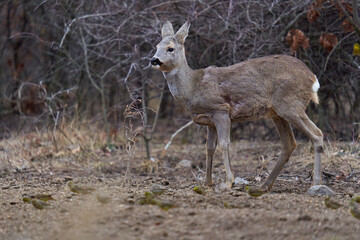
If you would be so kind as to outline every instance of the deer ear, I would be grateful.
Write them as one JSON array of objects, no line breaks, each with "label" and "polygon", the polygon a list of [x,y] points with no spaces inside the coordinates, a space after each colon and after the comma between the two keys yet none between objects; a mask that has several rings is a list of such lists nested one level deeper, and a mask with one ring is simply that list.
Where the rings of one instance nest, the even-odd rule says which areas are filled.
[{"label": "deer ear", "polygon": [[163,39],[164,37],[169,35],[172,36],[174,35],[174,32],[173,27],[170,21],[166,21],[162,28],[161,33]]},{"label": "deer ear", "polygon": [[189,32],[190,25],[189,21],[186,21],[184,24],[178,31],[175,35],[175,37],[180,44],[184,44],[185,40],[188,35],[188,30]]}]

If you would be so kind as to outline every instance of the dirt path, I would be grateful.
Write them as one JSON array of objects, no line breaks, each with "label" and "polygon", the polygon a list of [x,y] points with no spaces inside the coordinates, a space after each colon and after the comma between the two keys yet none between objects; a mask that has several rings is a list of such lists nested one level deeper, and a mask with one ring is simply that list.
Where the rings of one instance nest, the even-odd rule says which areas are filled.
[{"label": "dirt path", "polygon": [[[105,173],[94,168],[59,168],[55,163],[36,168],[36,164],[28,170],[0,176],[0,239],[8,240],[15,239],[149,239],[302,239],[360,239],[360,221],[352,217],[348,212],[347,205],[352,194],[360,194],[360,190],[356,179],[350,180],[338,180],[334,177],[327,178],[325,183],[338,193],[336,199],[345,206],[336,210],[325,208],[322,197],[311,197],[305,194],[311,183],[308,173],[311,169],[311,164],[302,153],[309,146],[305,144],[297,149],[292,159],[276,182],[271,193],[258,198],[249,197],[243,190],[245,186],[237,186],[230,191],[218,192],[214,189],[210,189],[205,196],[193,192],[193,187],[200,184],[203,176],[202,167],[195,159],[203,160],[203,149],[194,155],[194,146],[176,146],[170,156],[161,163],[161,170],[152,174],[144,174],[141,170],[144,166],[140,160],[133,162],[130,176],[131,184],[124,184],[124,166],[113,167],[121,170],[117,173],[109,173],[109,166]],[[275,162],[279,147],[262,143],[251,143],[246,146],[242,144],[233,146],[234,169],[237,176],[246,177],[252,184],[256,184]],[[169,190],[158,198],[174,202],[177,207],[165,211],[155,205],[139,205],[136,200],[154,183],[166,186]],[[57,201],[50,201],[51,205],[41,211],[30,204],[22,201],[23,194],[31,195],[39,193],[50,193]],[[69,180],[96,188],[94,193],[86,195],[77,194],[70,191],[67,185]],[[341,162],[336,162],[333,157],[324,158],[324,169],[332,173],[344,172],[348,168]],[[102,204],[97,199],[97,193],[109,195],[112,200],[107,204]],[[215,177],[222,175],[223,169],[220,161],[215,161]],[[186,158],[190,159],[194,167],[179,167],[179,161]],[[247,162],[235,157],[241,151],[241,159],[248,158]],[[266,151],[266,156],[258,155]]]}]

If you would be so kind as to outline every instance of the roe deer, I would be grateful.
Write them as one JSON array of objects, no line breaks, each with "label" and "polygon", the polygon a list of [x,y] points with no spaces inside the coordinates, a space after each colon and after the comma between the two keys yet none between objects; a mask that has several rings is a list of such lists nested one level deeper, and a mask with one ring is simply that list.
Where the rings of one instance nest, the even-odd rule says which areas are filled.
[{"label": "roe deer", "polygon": [[189,67],[185,56],[184,43],[189,31],[190,24],[186,22],[175,35],[171,22],[167,21],[162,28],[162,40],[157,46],[157,52],[151,60],[152,67],[163,72],[172,95],[176,98],[189,114],[195,123],[207,126],[206,185],[212,186],[212,169],[213,157],[217,143],[223,155],[223,159],[226,171],[226,184],[228,188],[232,187],[234,179],[229,158],[230,126],[232,121],[252,121],[261,118],[271,118],[277,130],[283,146],[280,157],[271,173],[262,185],[256,189],[264,194],[269,191],[278,175],[296,147],[296,143],[290,123],[296,127],[310,139],[314,145],[315,153],[315,159],[313,179],[313,184],[318,185],[322,183],[321,160],[321,154],[323,150],[323,133],[308,117],[305,112],[307,106],[311,100],[318,104],[317,92],[320,86],[316,77],[304,63],[293,57],[285,55],[274,55],[252,59],[227,67],[219,67],[213,66],[203,69],[193,70]]}]

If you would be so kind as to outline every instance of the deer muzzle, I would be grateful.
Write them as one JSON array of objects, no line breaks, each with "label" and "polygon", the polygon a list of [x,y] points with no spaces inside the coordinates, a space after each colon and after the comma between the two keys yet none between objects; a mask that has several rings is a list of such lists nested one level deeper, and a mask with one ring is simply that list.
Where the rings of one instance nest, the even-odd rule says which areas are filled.
[{"label": "deer muzzle", "polygon": [[163,63],[157,58],[152,58],[150,62],[152,66],[158,66],[156,65],[161,66]]}]

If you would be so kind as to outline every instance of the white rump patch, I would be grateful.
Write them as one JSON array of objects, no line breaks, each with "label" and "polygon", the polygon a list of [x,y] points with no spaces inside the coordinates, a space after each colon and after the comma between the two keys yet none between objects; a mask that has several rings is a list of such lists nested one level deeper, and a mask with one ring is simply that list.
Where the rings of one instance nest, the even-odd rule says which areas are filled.
[{"label": "white rump patch", "polygon": [[312,89],[313,92],[317,92],[320,87],[319,81],[318,80],[316,76],[314,75],[316,79],[316,82],[313,84]]}]

